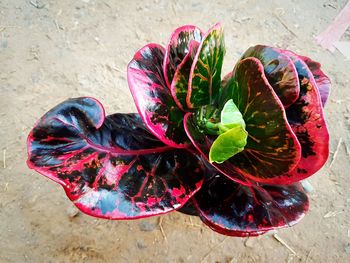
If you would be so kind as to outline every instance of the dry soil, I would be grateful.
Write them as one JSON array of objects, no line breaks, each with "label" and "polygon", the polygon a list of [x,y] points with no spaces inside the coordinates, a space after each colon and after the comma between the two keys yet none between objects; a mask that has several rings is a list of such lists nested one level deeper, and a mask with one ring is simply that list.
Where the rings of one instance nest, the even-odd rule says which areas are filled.
[{"label": "dry soil", "polygon": [[[141,1],[55,0],[0,0],[0,195],[0,262],[223,262],[350,262],[350,155],[350,97],[349,93],[350,63],[337,51],[333,54],[319,47],[313,39],[324,30],[345,4],[346,0],[279,1],[267,0],[231,1],[227,0],[209,1],[190,0],[182,1],[150,0]],[[325,111],[331,135],[331,150],[330,159],[323,169],[309,180],[315,189],[310,195],[311,203],[310,211],[298,225],[289,229],[279,230],[277,234],[296,254],[269,234],[256,238],[228,238],[211,231],[196,218],[190,218],[179,213],[173,213],[163,216],[162,224],[166,238],[161,234],[158,217],[133,221],[110,221],[93,218],[76,212],[60,186],[26,167],[26,136],[37,119],[48,110],[60,102],[70,97],[91,96],[100,100],[105,106],[108,114],[119,112],[136,112],[126,81],[126,66],[136,50],[149,42],[165,44],[173,29],[184,24],[195,24],[205,30],[217,21],[221,21],[225,28],[227,51],[224,64],[224,72],[231,70],[242,52],[251,45],[266,44],[290,49],[320,61],[333,82],[333,90]],[[343,40],[350,40],[350,31],[343,36]]]}]

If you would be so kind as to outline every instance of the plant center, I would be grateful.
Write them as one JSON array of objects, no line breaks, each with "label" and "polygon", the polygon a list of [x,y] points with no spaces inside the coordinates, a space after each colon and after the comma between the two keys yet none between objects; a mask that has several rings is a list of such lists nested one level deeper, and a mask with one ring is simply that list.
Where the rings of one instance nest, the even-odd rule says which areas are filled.
[{"label": "plant center", "polygon": [[248,134],[245,129],[246,126],[242,115],[238,108],[234,103],[231,98],[224,106],[220,114],[220,122],[214,123],[209,120],[205,122],[205,133],[212,135],[218,135],[218,136],[213,143],[210,149],[209,156],[209,160],[212,164],[212,162],[221,163],[227,160],[243,150],[247,143],[247,138]]}]

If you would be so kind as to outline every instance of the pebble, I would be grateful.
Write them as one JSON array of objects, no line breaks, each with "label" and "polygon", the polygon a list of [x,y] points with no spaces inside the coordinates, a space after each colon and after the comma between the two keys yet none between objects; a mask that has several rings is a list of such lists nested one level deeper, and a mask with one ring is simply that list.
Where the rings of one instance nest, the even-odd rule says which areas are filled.
[{"label": "pebble", "polygon": [[143,249],[147,248],[147,246],[143,240],[137,240],[136,244],[139,249]]},{"label": "pebble", "polygon": [[148,221],[143,221],[139,223],[139,229],[142,231],[150,232],[151,231],[156,230],[154,229],[158,226],[155,224],[151,223]]},{"label": "pebble", "polygon": [[77,216],[79,213],[79,211],[75,206],[71,205],[73,206],[69,206],[66,211],[69,218],[73,218]]},{"label": "pebble", "polygon": [[344,249],[345,249],[345,252],[349,254],[350,254],[350,244],[347,244]]},{"label": "pebble", "polygon": [[256,241],[256,237],[251,237],[253,238],[247,238],[245,242],[244,243],[245,246],[251,248],[253,248],[255,245]]},{"label": "pebble", "polygon": [[304,189],[307,193],[310,193],[314,191],[314,189],[310,182],[307,180],[303,180],[301,183]]}]

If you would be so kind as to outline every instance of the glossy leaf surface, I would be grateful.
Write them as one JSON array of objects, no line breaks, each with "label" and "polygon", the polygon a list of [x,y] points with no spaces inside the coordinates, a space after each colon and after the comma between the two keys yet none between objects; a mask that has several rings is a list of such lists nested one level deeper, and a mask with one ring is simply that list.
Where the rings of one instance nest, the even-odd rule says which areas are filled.
[{"label": "glossy leaf surface", "polygon": [[183,113],[177,106],[172,97],[171,93],[166,84],[163,76],[163,72],[162,68],[164,56],[164,48],[155,44],[149,44],[139,50],[131,61],[128,66],[128,83],[136,105],[143,121],[149,130],[158,138],[167,145],[177,148],[182,148],[186,147],[187,139],[183,127]]},{"label": "glossy leaf surface", "polygon": [[194,58],[198,49],[199,43],[194,41],[190,42],[189,51],[182,61],[178,66],[175,72],[175,74],[171,83],[171,93],[178,107],[183,110],[188,110],[186,100],[188,92],[188,86],[191,68]]},{"label": "glossy leaf surface", "polygon": [[317,62],[312,60],[311,58],[304,56],[298,56],[298,55],[294,53],[294,56],[297,56],[304,61],[309,68],[311,72],[312,73],[318,88],[320,94],[323,107],[324,107],[328,99],[330,93],[331,83],[330,79],[324,73],[321,69],[321,64]]},{"label": "glossy leaf surface", "polygon": [[284,108],[279,99],[265,77],[263,66],[260,61],[255,58],[248,58],[239,62],[236,67],[233,76],[233,80],[226,83],[235,85],[222,88],[228,88],[231,93],[231,97],[241,113],[246,124],[246,130],[248,133],[248,139],[244,151],[234,156],[227,161],[233,166],[232,169],[255,181],[267,183],[278,183],[275,181],[283,180],[280,176],[291,170],[296,166],[300,159],[301,152],[300,145],[287,120]]},{"label": "glossy leaf surface", "polygon": [[272,47],[265,46],[261,45],[256,45],[258,46],[251,47],[243,54],[242,58],[254,57],[260,60],[264,67],[264,71],[267,79],[285,107],[289,106],[298,99],[299,93],[299,82],[297,72],[295,68],[294,64],[289,57],[278,50]]},{"label": "glossy leaf surface", "polygon": [[213,127],[217,127],[219,135],[214,141],[210,149],[209,154],[209,159],[210,163],[214,162],[218,163],[222,163],[236,154],[242,151],[247,142],[247,133],[245,129],[245,123],[242,115],[239,111],[236,105],[234,104],[232,98],[226,102],[223,108],[220,115],[220,123],[212,124],[214,123],[206,123],[211,125]]},{"label": "glossy leaf surface", "polygon": [[245,124],[243,117],[241,113],[237,107],[234,103],[232,99],[229,99],[225,104],[221,112],[220,117],[221,124],[228,128],[231,128],[237,125],[241,126],[241,127],[245,128],[246,125]]},{"label": "glossy leaf surface", "polygon": [[197,27],[192,25],[186,25],[176,29],[171,36],[167,47],[164,59],[163,71],[166,83],[170,88],[175,73],[178,67],[182,62],[190,50],[190,43],[193,42],[199,44],[202,39],[202,34],[201,30]]},{"label": "glossy leaf surface", "polygon": [[197,208],[194,204],[191,197],[191,199],[187,201],[185,205],[178,209],[176,210],[179,212],[187,215],[194,216],[199,216],[199,213]]},{"label": "glossy leaf surface", "polygon": [[[291,58],[295,65],[299,76],[300,86],[300,95],[297,101],[290,107],[286,111],[288,120],[302,147],[302,158],[294,170],[286,175],[291,179],[288,181],[294,181],[294,178],[301,180],[306,178],[318,171],[324,164],[327,161],[329,153],[329,133],[324,118],[323,110],[319,93],[317,89],[317,85],[311,72],[305,62],[293,53],[289,51],[282,51]],[[283,182],[289,182],[284,180],[283,180]]]},{"label": "glossy leaf surface", "polygon": [[222,163],[240,152],[244,150],[244,148],[247,143],[247,133],[243,127],[239,125],[231,128],[225,132],[221,134],[216,138],[211,146],[209,153],[209,161],[211,162]]},{"label": "glossy leaf surface", "polygon": [[270,230],[294,225],[302,218],[307,211],[309,206],[308,199],[300,183],[282,186],[284,185],[257,185],[249,187],[238,184],[228,179],[222,175],[218,175],[205,182],[200,191],[194,196],[193,200],[199,211],[200,218],[211,228],[215,231],[230,236],[255,236]]},{"label": "glossy leaf surface", "polygon": [[143,124],[138,114],[116,114],[105,117],[102,105],[96,100],[89,98],[79,98],[65,101],[48,112],[42,117],[28,136],[28,166],[64,186],[67,195],[79,209],[88,214],[93,216],[111,219],[132,219],[166,213],[181,207],[202,185],[205,170],[201,161],[194,155],[186,150],[173,148],[165,145],[152,135]]},{"label": "glossy leaf surface", "polygon": [[184,119],[185,130],[192,143],[208,164],[208,165],[207,169],[211,169],[212,173],[216,173],[216,170],[222,173],[232,180],[240,184],[245,185],[252,185],[249,181],[241,175],[236,172],[235,168],[232,164],[228,162],[218,163],[213,163],[209,164],[210,163],[209,156],[210,149],[215,139],[215,136],[206,135],[200,131],[194,117],[194,113],[186,113]]},{"label": "glossy leaf surface", "polygon": [[233,90],[235,87],[233,86],[237,85],[233,77],[233,70],[226,75],[224,77],[221,82],[221,87],[219,91],[219,94],[217,100],[217,104],[216,102],[219,111],[222,111],[225,105],[228,101],[232,99]]},{"label": "glossy leaf surface", "polygon": [[221,76],[221,72],[225,50],[223,30],[220,24],[217,24],[209,30],[205,36],[204,36],[192,65],[189,82],[189,88],[187,96],[187,104],[189,108],[197,108],[201,106],[210,104],[216,97],[220,88]]}]

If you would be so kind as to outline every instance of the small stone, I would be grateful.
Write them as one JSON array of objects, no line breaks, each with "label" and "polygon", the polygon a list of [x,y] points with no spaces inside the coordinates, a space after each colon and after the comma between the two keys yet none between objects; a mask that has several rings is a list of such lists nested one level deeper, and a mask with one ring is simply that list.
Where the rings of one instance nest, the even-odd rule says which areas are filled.
[{"label": "small stone", "polygon": [[253,248],[255,246],[256,238],[252,237],[254,238],[247,238],[245,242],[244,243],[245,246],[251,248]]},{"label": "small stone", "polygon": [[347,244],[344,249],[345,249],[345,252],[349,254],[350,254],[350,244]]},{"label": "small stone", "polygon": [[39,196],[38,195],[34,195],[29,199],[28,200],[28,204],[33,205],[35,204]]},{"label": "small stone", "polygon": [[73,205],[69,207],[68,207],[66,211],[69,218],[71,218],[71,219],[75,217],[79,214],[79,210],[74,206]]},{"label": "small stone", "polygon": [[139,249],[143,249],[147,248],[147,246],[144,242],[143,240],[137,240],[136,244]]},{"label": "small stone", "polygon": [[8,43],[7,39],[3,38],[1,42],[1,47],[4,49],[8,47]]},{"label": "small stone", "polygon": [[155,224],[153,224],[148,221],[143,221],[139,223],[139,229],[142,231],[150,232],[151,231],[156,230],[154,229],[158,226]]},{"label": "small stone", "polygon": [[301,183],[304,189],[307,193],[312,193],[314,190],[313,186],[311,184],[308,180],[303,180]]}]

